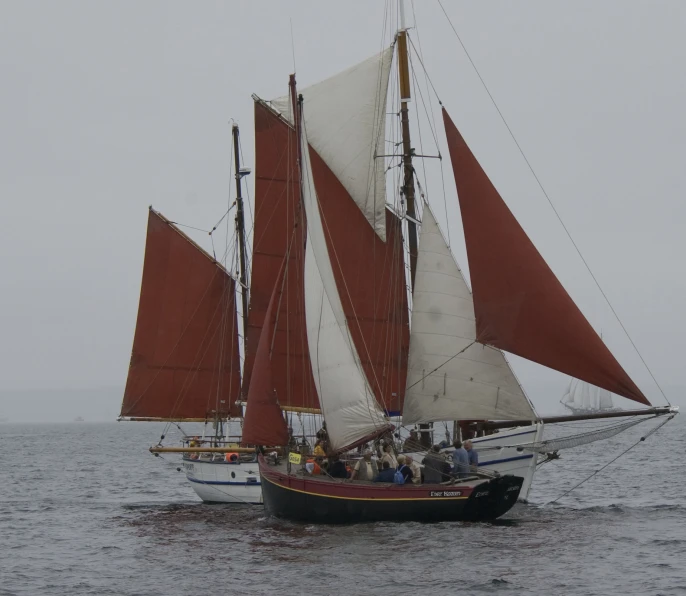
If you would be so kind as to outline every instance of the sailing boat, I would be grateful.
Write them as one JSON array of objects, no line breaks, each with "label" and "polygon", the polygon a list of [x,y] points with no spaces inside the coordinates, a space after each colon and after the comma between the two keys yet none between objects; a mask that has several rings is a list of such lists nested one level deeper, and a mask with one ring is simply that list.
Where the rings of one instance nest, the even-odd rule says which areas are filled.
[{"label": "sailing boat", "polygon": [[607,390],[576,379],[571,379],[568,387],[560,402],[575,415],[594,414],[619,411],[621,409],[613,406],[612,398],[612,394]]},{"label": "sailing boat", "polygon": [[[293,76],[286,96],[266,102],[255,95],[255,213],[251,279],[247,280],[245,258],[240,259],[239,277],[202,250],[159,214],[150,212],[157,231],[149,229],[139,315],[122,416],[131,419],[215,422],[216,432],[179,448],[156,446],[151,452],[184,452],[184,469],[201,499],[218,500],[215,489],[249,484],[237,471],[250,472],[270,514],[314,521],[366,521],[378,519],[492,519],[505,513],[519,497],[526,498],[539,456],[562,447],[542,439],[543,424],[577,417],[540,418],[514,375],[503,351],[513,353],[649,407],[640,410],[608,413],[602,417],[671,414],[671,408],[653,408],[593,330],[513,216],[472,153],[444,107],[443,119],[465,233],[472,288],[468,286],[428,202],[415,195],[416,176],[409,124],[410,81],[407,32],[403,25],[390,48],[314,86],[298,90]],[[416,424],[428,436],[427,424],[453,420],[475,427],[481,467],[493,473],[446,485],[380,486],[308,476],[298,461],[307,455],[308,427],[325,420],[328,452],[353,461],[356,448],[389,434],[399,413],[404,426]],[[387,94],[394,55],[399,70],[401,150],[385,153]],[[240,370],[236,288],[247,306],[243,308],[244,367]],[[389,200],[385,173],[393,166],[402,166],[400,192]],[[242,436],[231,436],[226,421],[239,419],[245,402]],[[255,445],[275,454],[255,462]],[[246,251],[240,218],[236,219],[241,255]],[[159,251],[154,248],[161,233],[172,238]],[[237,207],[240,199],[240,167],[236,163]],[[582,438],[586,442],[609,436],[608,431]],[[280,465],[277,449],[290,454],[287,463]]]}]

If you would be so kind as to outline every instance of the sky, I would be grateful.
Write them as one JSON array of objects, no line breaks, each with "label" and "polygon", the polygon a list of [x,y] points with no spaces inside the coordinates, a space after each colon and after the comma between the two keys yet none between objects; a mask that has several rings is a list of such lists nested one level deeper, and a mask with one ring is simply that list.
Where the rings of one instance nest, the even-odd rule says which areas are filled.
[{"label": "sky", "polygon": [[[246,167],[253,166],[253,92],[266,99],[284,94],[293,63],[302,87],[323,79],[381,50],[386,2],[248,1],[195,3],[172,1],[98,3],[85,1],[0,2],[0,417],[75,416],[83,409],[84,395],[99,395],[89,407],[93,418],[115,419],[130,357],[140,286],[148,205],[174,220],[207,230],[223,215],[234,186],[229,171],[232,120],[240,125]],[[626,328],[672,402],[683,402],[683,337],[686,332],[684,257],[686,250],[683,157],[686,153],[685,4],[679,0],[648,2],[629,0],[583,1],[541,0],[473,2],[451,0],[442,2],[521,147]],[[407,0],[407,20],[434,88],[497,188],[566,288],[633,378],[656,405],[665,402],[568,239],[479,80],[437,2]],[[460,263],[468,272],[449,160],[444,161],[445,197],[438,164],[430,165],[423,182]],[[540,411],[556,409],[567,378],[512,357],[514,369]],[[416,100],[414,126],[425,120],[421,138],[426,152],[436,151],[429,128],[430,113]],[[208,248],[206,233],[192,236]],[[438,147],[447,154],[439,125]]]}]

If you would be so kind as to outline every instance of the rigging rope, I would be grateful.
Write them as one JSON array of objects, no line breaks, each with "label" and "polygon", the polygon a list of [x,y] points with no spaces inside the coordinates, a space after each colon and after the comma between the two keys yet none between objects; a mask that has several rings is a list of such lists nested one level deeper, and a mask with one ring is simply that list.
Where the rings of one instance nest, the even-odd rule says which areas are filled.
[{"label": "rigging rope", "polygon": [[554,503],[570,493],[592,478],[617,460],[657,431],[674,417],[674,413],[654,428],[649,431],[633,444],[610,461],[568,490],[549,503]]},{"label": "rigging rope", "polygon": [[671,403],[633,340],[627,329],[614,308],[575,241],[537,175],[495,100],[451,20],[440,0],[437,1],[470,63],[482,84],[492,103],[537,183],[570,241],[613,314],[660,392],[667,403],[671,406]]}]

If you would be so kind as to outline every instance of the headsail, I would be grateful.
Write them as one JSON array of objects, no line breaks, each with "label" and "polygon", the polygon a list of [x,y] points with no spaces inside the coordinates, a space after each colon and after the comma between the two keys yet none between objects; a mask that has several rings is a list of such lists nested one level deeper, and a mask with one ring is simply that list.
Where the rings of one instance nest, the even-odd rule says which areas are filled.
[{"label": "headsail", "polygon": [[532,243],[484,172],[444,108],[444,122],[463,221],[476,314],[477,340],[578,378],[640,403],[651,405],[610,352],[565,290]]},{"label": "headsail", "polygon": [[403,416],[403,424],[455,419],[467,420],[482,419],[535,419],[536,415],[500,350],[476,343],[476,326],[472,296],[457,264],[438,226],[430,207],[426,204],[423,214],[414,291],[407,388]]},{"label": "headsail", "polygon": [[150,208],[139,309],[130,365],[121,412],[122,416],[181,420],[186,419],[212,417],[213,412],[236,415],[240,413],[234,403],[239,397],[240,383],[240,367],[234,281],[222,266],[159,213]]},{"label": "headsail", "polygon": [[258,345],[253,372],[253,377],[247,396],[248,406],[245,412],[242,438],[243,444],[282,446],[287,444],[289,439],[288,430],[281,410],[279,406],[278,397],[274,388],[270,353],[274,331],[275,305],[281,293],[285,260],[284,266],[277,277],[267,310]]},{"label": "headsail", "polygon": [[301,133],[301,178],[303,203],[307,217],[307,237],[305,263],[305,305],[308,342],[313,373],[322,411],[325,417],[330,444],[333,449],[342,449],[368,436],[372,436],[389,426],[366,378],[350,332],[337,287],[331,262],[332,255],[328,249],[312,172],[305,125]]},{"label": "headsail", "polygon": [[[363,213],[368,222],[382,239],[386,239],[385,190],[385,160],[374,156],[384,154],[384,143],[387,89],[394,48],[390,47],[382,52],[330,78],[299,91],[303,96],[306,107],[304,118],[310,144],[340,181]],[[290,95],[271,101],[274,108],[293,124]]]}]

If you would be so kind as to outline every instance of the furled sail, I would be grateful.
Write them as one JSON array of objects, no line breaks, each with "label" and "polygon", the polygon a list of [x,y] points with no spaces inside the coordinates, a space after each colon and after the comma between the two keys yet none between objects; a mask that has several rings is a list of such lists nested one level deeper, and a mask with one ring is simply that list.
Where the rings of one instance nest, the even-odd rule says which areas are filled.
[{"label": "furled sail", "polygon": [[301,154],[302,198],[307,217],[307,236],[305,262],[305,303],[307,334],[312,370],[332,449],[341,449],[369,436],[373,436],[389,426],[362,369],[358,353],[348,328],[348,324],[339,295],[331,262],[335,255],[328,249],[312,173],[305,125],[301,134]]},{"label": "furled sail", "polygon": [[[383,158],[374,159],[384,154],[384,141],[387,91],[393,51],[390,47],[382,52],[334,76],[300,91],[307,107],[304,118],[310,144],[340,181],[358,206],[371,226],[384,241],[386,237],[386,219],[385,162]],[[271,101],[272,106],[293,124],[290,95]]]},{"label": "furled sail", "polygon": [[274,386],[281,405],[310,408],[319,408],[307,346],[304,303],[304,276],[305,224],[300,205],[299,175],[297,165],[297,139],[291,127],[261,102],[255,101],[255,213],[253,235],[253,249],[247,343],[244,367],[244,395],[249,388],[263,324],[276,278],[286,258],[284,287],[276,308],[276,326],[271,357]]},{"label": "furled sail", "polygon": [[281,293],[284,267],[277,277],[267,310],[258,345],[253,371],[253,378],[248,391],[247,399],[248,405],[245,410],[242,439],[243,444],[254,445],[262,445],[283,446],[287,444],[289,438],[288,429],[279,405],[278,396],[274,390],[270,351],[274,332],[275,305]]},{"label": "furled sail", "polygon": [[[298,212],[300,196],[297,180],[295,133],[287,122],[258,100],[255,105],[256,160],[255,216],[250,307],[243,390],[249,387],[261,329],[276,274],[285,255],[289,251],[284,292],[279,301],[279,314],[272,356],[274,384],[282,406],[319,407],[309,359],[304,319],[304,214]],[[311,149],[311,166],[329,247],[337,256],[332,264],[344,312],[364,370],[378,401],[390,412],[400,412],[403,403],[409,341],[408,308],[400,219],[390,211],[385,211],[387,238],[384,243],[373,230],[344,187],[319,155]]]},{"label": "furled sail", "polygon": [[477,340],[578,378],[640,403],[651,405],[610,352],[565,290],[519,224],[481,167],[447,113],[443,108],[444,123],[457,188],[465,235],[476,317]]},{"label": "furled sail", "polygon": [[150,209],[149,214],[141,294],[131,359],[121,412],[124,417],[158,418],[179,420],[212,417],[215,413],[239,415],[239,409],[235,405],[240,389],[240,367],[234,281],[223,267],[158,212]]},{"label": "furled sail", "polygon": [[476,325],[472,295],[428,205],[424,209],[418,254],[413,303],[407,386],[402,423],[408,424],[451,419],[469,420],[480,419],[535,419],[536,415],[500,350],[476,343]]}]

